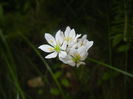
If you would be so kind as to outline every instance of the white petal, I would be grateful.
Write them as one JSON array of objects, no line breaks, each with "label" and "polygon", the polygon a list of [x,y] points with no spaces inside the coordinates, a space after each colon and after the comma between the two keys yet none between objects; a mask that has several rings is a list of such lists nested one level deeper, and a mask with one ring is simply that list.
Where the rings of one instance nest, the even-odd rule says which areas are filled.
[{"label": "white petal", "polygon": [[51,34],[47,33],[45,33],[45,38],[49,44],[52,44],[50,45],[55,46],[56,44],[55,39]]},{"label": "white petal", "polygon": [[78,39],[79,46],[84,46],[82,45],[86,44],[86,41],[89,41],[87,39],[87,35],[83,35],[82,38]]},{"label": "white petal", "polygon": [[82,40],[87,39],[87,35],[83,35],[81,39],[84,39]]},{"label": "white petal", "polygon": [[59,57],[59,60],[66,64],[68,60],[69,60],[67,56],[65,58]]},{"label": "white petal", "polygon": [[70,55],[74,56],[78,53],[77,49],[71,48],[69,52]]},{"label": "white petal", "polygon": [[89,41],[87,44],[87,49],[85,50],[89,51],[87,50],[92,46],[94,42],[93,41]]},{"label": "white petal", "polygon": [[78,45],[78,43],[74,43],[72,46],[72,48],[77,49]]},{"label": "white petal", "polygon": [[38,48],[45,52],[53,52],[54,50],[54,48],[48,45],[45,44],[38,47]]},{"label": "white petal", "polygon": [[69,64],[71,66],[75,66],[76,65],[75,62],[74,62],[71,60],[66,63]]},{"label": "white petal", "polygon": [[56,34],[55,36],[56,40],[56,44],[57,42],[60,46],[62,44],[64,39],[64,35],[62,31],[59,30]]},{"label": "white petal", "polygon": [[71,30],[72,29],[68,26],[67,26],[65,31],[64,34],[65,32],[65,37],[68,37]]},{"label": "white petal", "polygon": [[73,28],[70,32],[69,37],[70,37],[74,39],[75,37],[75,30]]},{"label": "white petal", "polygon": [[81,65],[85,65],[85,62],[79,62],[78,64],[77,62],[77,67],[79,67]]},{"label": "white petal", "polygon": [[77,34],[75,38],[76,39],[78,39],[81,35],[82,34]]},{"label": "white petal", "polygon": [[67,46],[67,42],[65,41],[64,41],[61,47],[62,50],[66,50]]},{"label": "white petal", "polygon": [[67,53],[64,51],[62,51],[59,53],[59,57],[64,58],[66,57]]},{"label": "white petal", "polygon": [[54,52],[50,54],[45,57],[45,58],[50,59],[51,58],[55,58],[56,57],[58,53],[56,52]]},{"label": "white petal", "polygon": [[78,50],[79,55],[80,53],[81,59],[81,60],[85,60],[88,55],[88,52],[86,51],[86,47],[82,46],[84,47],[80,47]]},{"label": "white petal", "polygon": [[81,54],[81,60],[84,61],[87,57],[88,56],[88,52]]},{"label": "white petal", "polygon": [[75,66],[76,65],[75,62],[72,61],[72,57],[69,55],[68,55],[64,58],[60,58],[60,59],[62,62],[71,66]]},{"label": "white petal", "polygon": [[59,60],[66,64],[67,64],[68,61],[72,60],[72,57],[69,55],[67,55],[67,56],[63,58],[61,57],[59,57]]},{"label": "white petal", "polygon": [[77,44],[77,47],[80,48],[83,44],[83,43],[80,39]]},{"label": "white petal", "polygon": [[77,50],[79,54],[86,52],[86,47],[83,46],[83,47],[78,48]]}]

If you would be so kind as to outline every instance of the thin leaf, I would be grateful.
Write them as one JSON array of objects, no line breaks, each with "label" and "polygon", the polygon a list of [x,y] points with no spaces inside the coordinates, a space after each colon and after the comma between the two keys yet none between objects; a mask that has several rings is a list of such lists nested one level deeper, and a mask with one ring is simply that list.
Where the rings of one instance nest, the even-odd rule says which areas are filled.
[{"label": "thin leaf", "polygon": [[133,78],[133,74],[129,73],[125,71],[115,67],[108,64],[106,64],[100,61],[90,58],[88,58],[88,60],[95,63],[103,66],[113,70],[127,76]]}]

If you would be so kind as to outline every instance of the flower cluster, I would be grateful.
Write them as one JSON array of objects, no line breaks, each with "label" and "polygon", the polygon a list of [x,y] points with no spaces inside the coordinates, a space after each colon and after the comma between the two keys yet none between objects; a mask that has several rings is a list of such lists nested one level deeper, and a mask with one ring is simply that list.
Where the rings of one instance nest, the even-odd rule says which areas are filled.
[{"label": "flower cluster", "polygon": [[88,56],[88,52],[89,48],[93,45],[93,41],[88,41],[87,39],[87,35],[83,35],[81,38],[81,34],[76,34],[74,29],[72,29],[68,26],[67,28],[66,26],[66,29],[64,33],[60,30],[56,32],[55,38],[50,34],[49,33],[45,33],[45,38],[50,45],[44,44],[38,47],[40,49],[45,52],[49,53],[51,54],[49,54],[44,58],[51,59],[49,58],[54,58],[58,56],[60,61],[61,61],[66,64],[73,66],[75,66],[79,67],[79,65],[84,64],[86,63],[84,62],[83,62],[86,58]]}]

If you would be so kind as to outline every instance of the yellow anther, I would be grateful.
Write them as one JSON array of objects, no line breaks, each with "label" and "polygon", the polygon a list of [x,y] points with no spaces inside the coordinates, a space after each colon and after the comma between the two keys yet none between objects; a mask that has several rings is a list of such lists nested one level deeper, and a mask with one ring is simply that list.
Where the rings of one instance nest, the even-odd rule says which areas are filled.
[{"label": "yellow anther", "polygon": [[82,57],[78,54],[74,54],[74,56],[72,60],[75,62],[79,62],[81,58]]}]

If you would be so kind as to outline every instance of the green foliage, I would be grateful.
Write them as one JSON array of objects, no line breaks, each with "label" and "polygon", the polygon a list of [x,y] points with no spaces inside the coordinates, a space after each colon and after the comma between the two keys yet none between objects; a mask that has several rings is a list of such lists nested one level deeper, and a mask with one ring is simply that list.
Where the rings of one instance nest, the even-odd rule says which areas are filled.
[{"label": "green foliage", "polygon": [[[132,22],[128,19],[133,16],[129,14],[130,12],[130,6],[132,6],[130,2],[133,2],[129,0],[123,0],[122,2],[120,1],[116,1],[114,0],[112,4],[112,15],[113,15],[112,19],[113,19],[111,23],[111,30],[110,30],[112,37],[113,35],[112,40],[112,46],[115,47],[117,46],[119,52],[127,52],[128,49],[129,51],[131,47],[129,46],[132,46],[133,41],[132,41],[129,39],[133,33],[132,34],[131,30],[129,32],[129,28],[132,26]],[[126,44],[123,44],[124,43]]]},{"label": "green foliage", "polygon": [[129,45],[122,45],[120,46],[119,46],[118,50],[117,48],[118,52],[124,52],[129,50]]},{"label": "green foliage", "polygon": [[70,86],[70,84],[68,80],[66,79],[61,79],[61,82],[63,86],[68,87]]},{"label": "green foliage", "polygon": [[3,8],[1,4],[0,6],[0,21],[2,22],[4,19]]},{"label": "green foliage", "polygon": [[39,95],[41,95],[45,92],[41,89],[39,89],[38,92]]},{"label": "green foliage", "polygon": [[51,88],[50,93],[54,95],[59,95],[60,93],[58,89],[56,88]]},{"label": "green foliage", "polygon": [[116,35],[112,38],[113,40],[113,47],[117,46],[123,39],[123,35],[122,34],[118,34]]},{"label": "green foliage", "polygon": [[57,71],[54,75],[55,78],[57,79],[61,77],[62,73],[61,71]]}]

